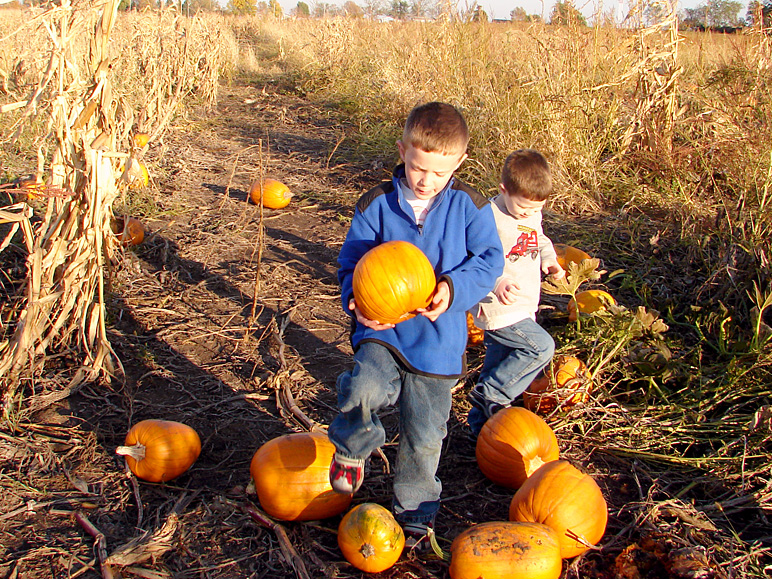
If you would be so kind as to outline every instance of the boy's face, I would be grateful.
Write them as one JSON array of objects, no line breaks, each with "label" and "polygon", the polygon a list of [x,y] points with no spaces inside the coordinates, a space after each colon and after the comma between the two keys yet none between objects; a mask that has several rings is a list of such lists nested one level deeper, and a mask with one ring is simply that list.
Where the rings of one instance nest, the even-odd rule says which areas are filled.
[{"label": "boy's face", "polygon": [[547,201],[534,201],[526,198],[518,194],[513,195],[508,193],[502,183],[499,186],[502,193],[507,211],[516,219],[523,219],[534,215],[541,212]]},{"label": "boy's face", "polygon": [[404,143],[400,139],[397,143],[401,159],[405,163],[406,177],[409,186],[418,199],[430,199],[437,195],[448,183],[454,172],[467,157],[466,153],[459,155],[447,155],[437,152],[427,152]]}]

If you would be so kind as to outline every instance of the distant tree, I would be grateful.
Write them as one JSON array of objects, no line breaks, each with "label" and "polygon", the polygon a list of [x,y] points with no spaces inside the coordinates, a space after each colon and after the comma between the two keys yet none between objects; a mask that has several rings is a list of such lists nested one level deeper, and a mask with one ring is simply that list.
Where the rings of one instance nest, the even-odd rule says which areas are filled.
[{"label": "distant tree", "polygon": [[257,13],[257,0],[229,0],[227,7],[228,11],[234,14],[241,15],[251,15]]},{"label": "distant tree", "polygon": [[705,4],[703,4],[691,9],[684,9],[681,22],[685,28],[733,27],[741,26],[742,21],[739,15],[743,5],[739,2],[734,0],[711,0]]},{"label": "distant tree", "polygon": [[310,11],[309,7],[307,3],[301,0],[297,4],[296,8],[294,10],[294,15],[299,18],[306,18],[310,16]]},{"label": "distant tree", "polygon": [[278,0],[268,0],[268,9],[270,14],[274,17],[280,19],[283,17],[283,7],[279,4]]},{"label": "distant tree", "polygon": [[411,0],[410,5],[410,14],[416,18],[434,18],[438,13],[439,8],[437,2],[433,0]]},{"label": "distant tree", "polygon": [[516,7],[511,11],[510,15],[510,19],[514,22],[524,22],[528,21],[528,15],[526,11],[523,7]]},{"label": "distant tree", "polygon": [[397,20],[406,20],[409,13],[409,3],[405,0],[392,0],[391,3],[389,13],[390,16]]},{"label": "distant tree", "polygon": [[364,18],[364,11],[362,7],[361,7],[352,0],[347,0],[343,6],[343,10],[346,16],[350,18]]},{"label": "distant tree", "polygon": [[364,0],[363,4],[363,8],[365,15],[369,18],[374,18],[380,15],[387,13],[387,5],[386,0]]},{"label": "distant tree", "polygon": [[772,26],[772,0],[766,0],[762,2],[755,0],[751,0],[748,5],[746,15],[746,23],[750,26],[761,26],[768,27]]},{"label": "distant tree", "polygon": [[183,14],[194,14],[200,11],[211,12],[219,10],[220,6],[216,0],[186,0],[183,4]]},{"label": "distant tree", "polygon": [[314,2],[312,9],[312,15],[317,18],[321,18],[338,16],[342,14],[342,10],[339,6],[325,2]]},{"label": "distant tree", "polygon": [[562,0],[557,2],[553,8],[550,19],[550,23],[554,25],[564,25],[573,24],[581,26],[586,26],[586,20],[579,10],[574,5],[572,0]]},{"label": "distant tree", "polygon": [[481,6],[477,5],[472,13],[471,18],[472,22],[489,22],[489,17],[487,13]]}]

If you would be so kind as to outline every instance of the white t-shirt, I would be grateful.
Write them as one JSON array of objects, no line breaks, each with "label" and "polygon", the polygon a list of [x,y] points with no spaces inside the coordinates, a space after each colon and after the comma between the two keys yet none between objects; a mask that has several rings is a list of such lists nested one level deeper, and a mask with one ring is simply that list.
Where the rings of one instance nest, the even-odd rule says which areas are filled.
[{"label": "white t-shirt", "polygon": [[400,180],[400,186],[403,194],[406,200],[413,210],[416,223],[422,227],[429,209],[435,200],[435,196],[429,199],[418,199],[408,185],[405,179]]}]

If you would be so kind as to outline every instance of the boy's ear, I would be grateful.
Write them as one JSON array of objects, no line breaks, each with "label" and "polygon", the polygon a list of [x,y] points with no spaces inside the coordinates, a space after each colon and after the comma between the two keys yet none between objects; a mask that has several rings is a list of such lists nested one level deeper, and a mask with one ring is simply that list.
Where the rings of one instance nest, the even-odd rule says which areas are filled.
[{"label": "boy's ear", "polygon": [[405,146],[402,140],[397,140],[397,145],[399,152],[400,157],[403,162],[405,162]]},{"label": "boy's ear", "polygon": [[502,194],[507,194],[507,190],[504,185],[503,183],[499,183],[499,189]]},{"label": "boy's ear", "polygon": [[453,169],[454,173],[460,166],[468,157],[468,153],[464,153],[459,160],[454,170]]}]

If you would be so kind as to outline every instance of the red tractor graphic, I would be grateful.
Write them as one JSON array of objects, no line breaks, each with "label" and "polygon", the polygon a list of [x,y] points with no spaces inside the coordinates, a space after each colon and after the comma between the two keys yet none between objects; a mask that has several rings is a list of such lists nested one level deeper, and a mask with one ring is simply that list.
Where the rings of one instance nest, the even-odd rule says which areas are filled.
[{"label": "red tractor graphic", "polygon": [[512,262],[516,262],[519,258],[530,254],[530,257],[535,260],[538,256],[539,251],[538,246],[537,232],[534,229],[529,232],[523,232],[519,237],[516,243],[509,252],[506,257]]}]

